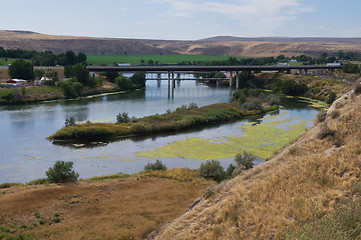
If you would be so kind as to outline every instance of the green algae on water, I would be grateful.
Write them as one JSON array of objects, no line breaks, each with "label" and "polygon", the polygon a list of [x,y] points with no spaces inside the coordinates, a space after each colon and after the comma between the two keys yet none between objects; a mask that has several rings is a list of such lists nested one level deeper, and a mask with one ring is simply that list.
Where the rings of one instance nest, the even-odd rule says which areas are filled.
[{"label": "green algae on water", "polygon": [[[298,123],[292,124],[297,117],[294,118],[271,122],[262,122],[258,124],[243,123],[241,127],[243,135],[241,136],[233,136],[223,137],[224,141],[219,141],[220,138],[214,139],[190,138],[180,141],[176,141],[147,152],[139,152],[135,155],[139,157],[158,158],[172,158],[181,157],[189,159],[209,160],[214,159],[232,158],[238,153],[245,151],[264,159],[271,157],[273,153],[281,148],[288,143],[302,135],[306,130],[307,121],[298,121]],[[277,126],[283,126],[281,128]]]}]

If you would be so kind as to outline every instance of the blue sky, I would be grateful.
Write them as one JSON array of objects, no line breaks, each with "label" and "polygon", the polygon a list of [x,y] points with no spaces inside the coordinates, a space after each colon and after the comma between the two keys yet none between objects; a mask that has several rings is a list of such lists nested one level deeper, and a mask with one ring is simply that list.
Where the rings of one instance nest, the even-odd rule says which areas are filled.
[{"label": "blue sky", "polygon": [[0,30],[28,30],[46,34],[119,38],[159,39],[182,40],[195,40],[215,36],[262,37],[268,36],[289,37],[361,37],[361,0],[338,1],[332,0],[181,0],[80,0],[64,0],[60,1],[42,0],[0,0],[1,5]]}]

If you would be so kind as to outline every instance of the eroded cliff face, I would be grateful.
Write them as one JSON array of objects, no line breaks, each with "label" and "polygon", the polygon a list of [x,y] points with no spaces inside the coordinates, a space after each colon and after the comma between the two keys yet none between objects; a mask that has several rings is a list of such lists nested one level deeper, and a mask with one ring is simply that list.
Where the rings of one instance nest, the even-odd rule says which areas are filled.
[{"label": "eroded cliff face", "polygon": [[162,239],[279,239],[285,232],[286,227],[296,229],[316,214],[329,214],[333,212],[335,204],[350,196],[351,189],[353,184],[360,181],[361,171],[361,114],[360,110],[361,98],[358,90],[349,92],[333,103],[328,111],[325,119],[318,117],[313,127],[308,130],[302,137],[282,150],[273,158],[264,164],[242,173],[234,179],[224,182],[212,189],[212,194],[207,198],[203,198],[191,209],[175,220],[162,227],[157,234],[153,234],[149,238]]}]

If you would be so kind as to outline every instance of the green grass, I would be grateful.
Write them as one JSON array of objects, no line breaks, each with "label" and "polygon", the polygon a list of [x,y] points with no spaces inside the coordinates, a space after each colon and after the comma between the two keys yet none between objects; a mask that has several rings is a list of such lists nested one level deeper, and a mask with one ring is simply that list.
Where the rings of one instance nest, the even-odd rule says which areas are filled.
[{"label": "green grass", "polygon": [[18,59],[8,58],[4,58],[0,57],[0,65],[6,65],[10,64],[16,60]]},{"label": "green grass", "polygon": [[140,64],[143,59],[146,64],[148,60],[153,60],[154,62],[158,61],[159,64],[163,63],[170,64],[175,64],[186,61],[186,62],[191,61],[189,62],[200,61],[211,61],[215,60],[219,61],[228,59],[230,57],[221,56],[217,56],[195,55],[159,55],[153,54],[155,55],[87,55],[87,63],[94,65],[101,65],[105,64],[108,65],[112,65],[114,62],[119,63],[128,63],[133,65]]},{"label": "green grass", "polygon": [[61,94],[62,92],[61,88],[57,86],[53,86],[49,85],[50,86],[41,86],[26,88],[26,94],[45,94],[56,93]]},{"label": "green grass", "polygon": [[[0,66],[5,66],[9,64],[11,64],[15,61],[19,59],[17,58],[6,58],[0,57]],[[27,61],[31,62],[31,60],[27,59],[24,60]]]}]

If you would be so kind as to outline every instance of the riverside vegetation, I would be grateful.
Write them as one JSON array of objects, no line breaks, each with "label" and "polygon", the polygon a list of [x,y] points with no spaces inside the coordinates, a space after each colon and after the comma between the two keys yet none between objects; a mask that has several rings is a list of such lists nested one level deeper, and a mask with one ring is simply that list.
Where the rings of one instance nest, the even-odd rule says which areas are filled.
[{"label": "riverside vegetation", "polygon": [[169,110],[163,114],[158,114],[137,119],[129,117],[127,113],[122,113],[117,116],[117,123],[93,123],[89,122],[65,127],[59,130],[53,135],[48,138],[54,140],[83,139],[98,139],[126,137],[174,131],[185,129],[192,127],[208,125],[208,124],[224,122],[239,119],[245,116],[253,115],[269,111],[277,110],[278,108],[276,104],[279,103],[279,97],[270,93],[266,93],[261,90],[239,90],[233,96],[233,101],[230,103],[215,104],[199,108],[195,103],[184,105],[172,112]]}]

